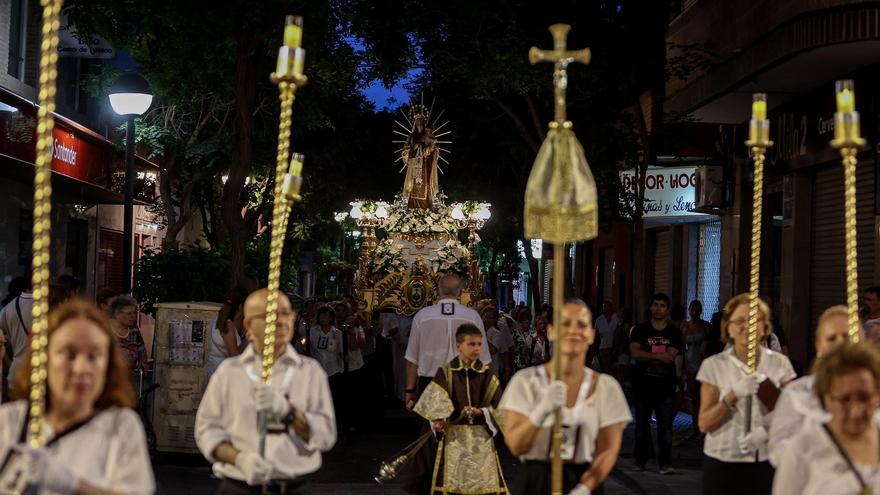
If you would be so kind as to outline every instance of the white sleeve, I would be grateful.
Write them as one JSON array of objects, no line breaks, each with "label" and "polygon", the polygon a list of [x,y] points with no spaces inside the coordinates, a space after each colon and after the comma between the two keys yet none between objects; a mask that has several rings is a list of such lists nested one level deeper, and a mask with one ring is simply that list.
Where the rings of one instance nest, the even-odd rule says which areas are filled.
[{"label": "white sleeve", "polygon": [[773,466],[778,467],[783,459],[784,455],[794,436],[799,432],[804,421],[804,416],[798,412],[795,406],[795,392],[793,388],[787,386],[783,390],[774,410],[768,431],[768,448],[769,460]]},{"label": "white sleeve", "polygon": [[197,411],[195,423],[195,440],[199,449],[209,462],[218,462],[213,456],[214,451],[222,442],[230,442],[230,435],[224,430],[223,413],[226,402],[225,393],[227,388],[223,363],[211,377],[203,395]]},{"label": "white sleeve", "polygon": [[128,409],[121,409],[115,432],[111,432],[113,440],[110,444],[112,455],[107,477],[111,490],[128,495],[149,495],[155,492],[155,482],[146,442],[146,438],[141,421],[133,411]]},{"label": "white sleeve", "polygon": [[707,383],[718,387],[717,365],[716,367],[717,358],[713,356],[703,361],[697,373],[696,380],[702,383]]},{"label": "white sleeve", "polygon": [[783,354],[778,355],[782,361],[782,365],[784,369],[781,380],[780,385],[784,384],[797,378],[797,374],[794,369],[788,357]]},{"label": "white sleeve", "polygon": [[809,462],[808,458],[803,458],[801,450],[792,448],[787,451],[776,470],[773,483],[772,492],[773,495],[801,495],[809,482]]},{"label": "white sleeve", "polygon": [[411,328],[405,354],[406,361],[414,364],[418,364],[419,352],[420,330],[421,326],[417,326],[418,321],[413,321],[413,324]]},{"label": "white sleeve", "polygon": [[529,384],[529,374],[533,372],[532,368],[527,368],[518,372],[513,376],[503,394],[499,404],[498,409],[512,411],[528,416],[532,411],[536,402],[535,393],[531,388]]},{"label": "white sleeve", "polygon": [[310,395],[307,408],[303,412],[310,429],[309,440],[306,444],[306,448],[325,452],[331,449],[335,444],[337,436],[335,413],[327,376],[317,363],[311,363]]},{"label": "white sleeve", "polygon": [[599,422],[599,429],[612,425],[622,423],[625,425],[632,421],[632,415],[624,394],[619,384],[615,379],[608,375],[600,374],[597,382]]}]

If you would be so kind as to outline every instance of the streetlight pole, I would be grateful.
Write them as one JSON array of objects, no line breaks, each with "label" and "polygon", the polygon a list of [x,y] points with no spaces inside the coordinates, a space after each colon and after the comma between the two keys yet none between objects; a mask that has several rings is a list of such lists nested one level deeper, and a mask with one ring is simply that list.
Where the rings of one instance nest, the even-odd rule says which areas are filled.
[{"label": "streetlight pole", "polygon": [[133,212],[135,169],[134,163],[135,143],[135,118],[146,113],[152,102],[153,97],[150,93],[147,81],[137,74],[124,74],[118,78],[111,87],[108,96],[112,108],[119,115],[125,117],[127,121],[126,140],[124,202],[122,270],[122,292],[127,294],[132,292],[133,224]]},{"label": "streetlight pole", "polygon": [[133,114],[127,118],[126,144],[125,175],[124,210],[122,273],[122,283],[123,293],[128,294],[132,292],[133,244],[133,207],[135,174],[134,159],[135,137],[135,120]]}]

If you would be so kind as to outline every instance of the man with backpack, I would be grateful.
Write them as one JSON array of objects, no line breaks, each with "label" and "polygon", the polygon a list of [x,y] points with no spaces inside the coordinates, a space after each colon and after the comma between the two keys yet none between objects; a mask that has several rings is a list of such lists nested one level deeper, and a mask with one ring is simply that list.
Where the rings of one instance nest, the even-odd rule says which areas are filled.
[{"label": "man with backpack", "polygon": [[12,361],[6,375],[11,383],[18,367],[25,358],[28,342],[28,337],[33,321],[32,311],[33,305],[31,277],[25,277],[27,281],[27,286],[20,295],[15,298],[0,310],[0,328],[6,337],[6,354]]}]

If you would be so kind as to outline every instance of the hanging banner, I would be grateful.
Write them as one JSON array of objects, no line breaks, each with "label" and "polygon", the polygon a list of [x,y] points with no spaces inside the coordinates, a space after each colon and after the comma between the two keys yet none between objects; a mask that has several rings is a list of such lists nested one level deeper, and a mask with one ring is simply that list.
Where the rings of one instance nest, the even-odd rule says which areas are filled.
[{"label": "hanging banner", "polygon": [[[690,211],[695,208],[695,189],[698,179],[697,166],[667,167],[650,166],[647,171],[645,178],[645,193],[643,209],[643,218],[698,217],[708,216],[707,214]],[[621,211],[626,212],[630,209],[636,193],[636,185],[635,174],[633,170],[619,172],[621,183],[626,198],[621,198]]]}]

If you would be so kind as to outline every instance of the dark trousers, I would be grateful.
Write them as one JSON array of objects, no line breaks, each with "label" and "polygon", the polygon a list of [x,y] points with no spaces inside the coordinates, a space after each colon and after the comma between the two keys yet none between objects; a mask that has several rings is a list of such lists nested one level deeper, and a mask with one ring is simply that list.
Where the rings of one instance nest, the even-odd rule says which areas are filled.
[{"label": "dark trousers", "polygon": [[724,462],[704,455],[703,474],[703,495],[737,495],[741,494],[760,495],[771,495],[774,475],[775,471],[769,462],[750,462],[738,463]]},{"label": "dark trousers", "polygon": [[223,479],[218,488],[217,495],[243,495],[260,494],[291,495],[307,495],[310,491],[308,484],[305,480],[296,480],[282,483],[278,482],[274,482],[264,486],[263,485],[251,486],[241,481],[228,479]]},{"label": "dark trousers", "polygon": [[348,397],[345,392],[346,384],[345,374],[341,373],[336,373],[328,378],[329,386],[334,406],[336,419],[337,431],[340,436],[347,434],[349,423],[349,418]]},{"label": "dark trousers", "polygon": [[[510,487],[510,494],[515,495],[543,495],[551,492],[551,466],[549,462],[533,461],[525,461],[520,469],[514,482]],[[572,464],[565,463],[563,467],[563,493],[569,493],[579,482],[584,473],[590,468],[590,463]],[[604,485],[600,485],[590,493],[594,495],[605,495]]]},{"label": "dark trousers", "polygon": [[635,399],[636,419],[635,444],[634,456],[637,465],[644,466],[651,455],[653,448],[653,442],[651,430],[651,414],[655,414],[657,427],[658,463],[660,467],[670,466],[672,458],[671,454],[674,412],[674,404],[673,395],[652,395],[649,391],[637,390]]}]

